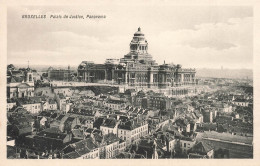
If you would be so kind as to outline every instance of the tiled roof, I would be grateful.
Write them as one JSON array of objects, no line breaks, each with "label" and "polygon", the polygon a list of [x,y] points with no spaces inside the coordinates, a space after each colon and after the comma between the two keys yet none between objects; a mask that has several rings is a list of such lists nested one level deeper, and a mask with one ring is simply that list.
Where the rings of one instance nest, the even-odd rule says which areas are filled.
[{"label": "tiled roof", "polygon": [[108,143],[109,144],[111,144],[115,142],[120,141],[120,140],[115,134],[111,133],[104,135],[104,141]]},{"label": "tiled roof", "polygon": [[37,136],[50,138],[55,139],[60,139],[62,140],[68,135],[63,133],[57,128],[49,128],[47,129],[46,129],[37,134]]},{"label": "tiled roof", "polygon": [[79,138],[83,138],[84,136],[82,131],[78,129],[73,129],[72,132],[73,136]]},{"label": "tiled roof", "polygon": [[114,128],[115,127],[117,122],[116,121],[115,119],[106,119],[101,126],[109,127],[110,128]]},{"label": "tiled roof", "polygon": [[19,131],[19,135],[20,135],[32,132],[32,127],[29,125],[15,125],[15,128],[16,126]]},{"label": "tiled roof", "polygon": [[58,121],[62,120],[62,118],[66,115],[62,115],[58,116],[56,120],[58,120]]},{"label": "tiled roof", "polygon": [[78,155],[78,153],[73,151],[73,152],[68,153],[64,155],[63,156],[64,159],[75,159],[81,157],[79,153]]},{"label": "tiled roof", "polygon": [[199,142],[193,146],[195,147],[192,148],[192,152],[194,153],[198,153],[204,155],[202,154],[206,155],[209,151],[213,150],[213,147],[206,143],[207,142],[202,141],[200,142]]},{"label": "tiled roof", "polygon": [[145,121],[139,120],[141,121],[137,122],[137,119],[132,119],[130,120],[126,121],[128,122],[123,122],[118,125],[118,127],[119,129],[132,130],[136,128],[146,124],[147,123],[142,123]]}]

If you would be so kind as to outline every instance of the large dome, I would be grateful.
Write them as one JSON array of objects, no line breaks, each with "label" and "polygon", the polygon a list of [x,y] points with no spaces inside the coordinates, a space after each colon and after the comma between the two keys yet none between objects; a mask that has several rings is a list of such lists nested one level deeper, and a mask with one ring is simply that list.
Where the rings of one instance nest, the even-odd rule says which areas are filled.
[{"label": "large dome", "polygon": [[141,32],[141,28],[139,27],[137,32],[135,32],[134,36],[143,36],[145,35]]},{"label": "large dome", "polygon": [[140,44],[138,43],[142,44],[146,44],[147,42],[147,40],[145,38],[144,33],[141,32],[141,28],[139,27],[137,32],[135,33],[131,42],[131,44],[137,43]]}]

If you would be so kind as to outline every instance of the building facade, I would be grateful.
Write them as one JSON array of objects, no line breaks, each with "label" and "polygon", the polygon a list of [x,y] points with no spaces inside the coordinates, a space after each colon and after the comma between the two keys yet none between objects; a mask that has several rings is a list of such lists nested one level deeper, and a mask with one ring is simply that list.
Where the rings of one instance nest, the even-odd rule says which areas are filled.
[{"label": "building facade", "polygon": [[71,81],[72,79],[71,73],[72,75],[72,73],[70,69],[70,67],[69,65],[67,70],[65,69],[57,69],[49,68],[48,71],[48,79],[52,80],[67,81]]},{"label": "building facade", "polygon": [[9,99],[16,98],[33,97],[34,95],[34,83],[32,70],[28,67],[27,69],[21,70],[11,69],[13,70],[8,69],[7,72],[7,98]]},{"label": "building facade", "polygon": [[141,121],[139,122],[135,120],[131,121],[127,121],[129,122],[119,124],[118,129],[118,137],[126,142],[126,146],[128,147],[129,146],[133,143],[134,143],[142,137],[148,135],[148,123],[144,121]]},{"label": "building facade", "polygon": [[138,28],[138,31],[134,34],[133,38],[130,43],[130,52],[118,61],[114,60],[107,60],[105,64],[95,64],[89,61],[83,61],[78,67],[78,77],[80,81],[96,83],[111,83],[115,84],[132,86],[137,87],[146,87],[151,88],[156,87],[160,88],[175,87],[183,85],[195,85],[195,77],[196,69],[183,69],[181,65],[167,64],[158,65],[152,57],[148,52],[148,43],[146,39],[145,40],[145,35],[141,32],[141,28]]}]

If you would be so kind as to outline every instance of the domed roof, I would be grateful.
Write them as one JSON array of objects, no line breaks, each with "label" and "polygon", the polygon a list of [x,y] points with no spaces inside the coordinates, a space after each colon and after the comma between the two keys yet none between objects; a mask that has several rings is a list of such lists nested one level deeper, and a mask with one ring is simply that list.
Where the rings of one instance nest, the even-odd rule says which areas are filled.
[{"label": "domed roof", "polygon": [[143,36],[145,35],[141,32],[141,28],[139,27],[137,32],[135,32],[134,36]]}]

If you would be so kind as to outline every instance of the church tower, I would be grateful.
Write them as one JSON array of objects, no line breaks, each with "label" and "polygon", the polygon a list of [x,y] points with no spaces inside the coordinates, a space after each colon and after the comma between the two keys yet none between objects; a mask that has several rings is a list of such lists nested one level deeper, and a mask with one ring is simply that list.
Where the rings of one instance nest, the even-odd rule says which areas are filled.
[{"label": "church tower", "polygon": [[26,82],[29,83],[33,83],[34,82],[33,79],[33,74],[29,66],[29,60],[28,62],[28,66],[26,70]]},{"label": "church tower", "polygon": [[32,83],[33,81],[33,73],[30,71],[29,70],[26,74],[26,82],[28,83]]}]

